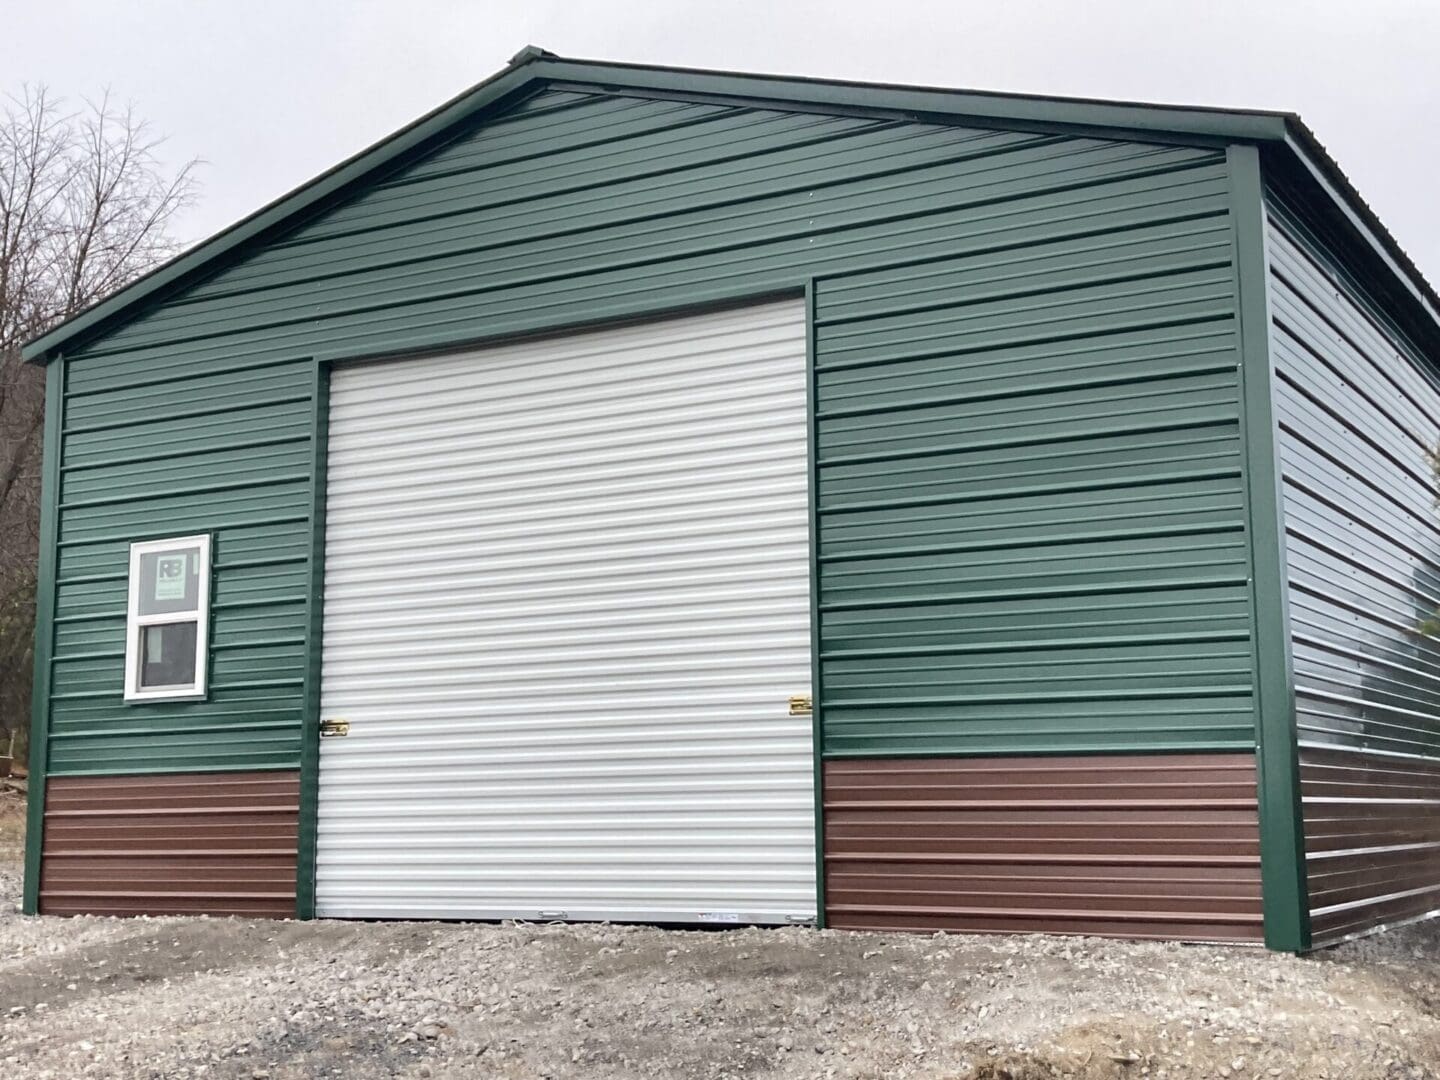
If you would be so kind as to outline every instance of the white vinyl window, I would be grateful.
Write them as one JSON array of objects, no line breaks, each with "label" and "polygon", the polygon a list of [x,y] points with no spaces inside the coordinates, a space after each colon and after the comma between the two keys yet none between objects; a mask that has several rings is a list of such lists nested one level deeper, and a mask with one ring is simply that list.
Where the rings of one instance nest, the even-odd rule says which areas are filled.
[{"label": "white vinyl window", "polygon": [[200,535],[131,544],[130,552],[125,685],[125,700],[136,701],[202,697],[206,691],[211,536]]}]

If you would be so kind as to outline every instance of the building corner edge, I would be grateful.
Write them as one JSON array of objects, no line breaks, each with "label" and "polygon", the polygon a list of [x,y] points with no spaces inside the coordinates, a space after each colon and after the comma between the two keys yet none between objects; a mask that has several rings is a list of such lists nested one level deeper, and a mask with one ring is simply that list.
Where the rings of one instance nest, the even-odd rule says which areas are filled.
[{"label": "building corner edge", "polygon": [[1262,891],[1265,947],[1276,951],[1303,952],[1312,947],[1298,760],[1295,696],[1288,603],[1288,580],[1281,470],[1274,402],[1274,367],[1270,346],[1269,268],[1262,166],[1257,146],[1234,143],[1227,148],[1239,324],[1241,421],[1251,579],[1250,585]]},{"label": "building corner edge", "polygon": [[63,405],[66,360],[59,354],[47,365],[42,444],[42,476],[40,506],[39,556],[36,581],[31,714],[28,755],[27,819],[22,910],[27,916],[39,913],[50,710],[51,659],[53,651],[57,560],[59,490]]}]

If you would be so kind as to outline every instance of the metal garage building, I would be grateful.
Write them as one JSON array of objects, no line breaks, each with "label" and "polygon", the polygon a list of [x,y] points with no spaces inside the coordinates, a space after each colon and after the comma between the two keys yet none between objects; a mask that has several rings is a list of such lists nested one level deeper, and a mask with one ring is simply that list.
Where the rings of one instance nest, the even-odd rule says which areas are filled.
[{"label": "metal garage building", "polygon": [[1420,629],[1440,605],[1440,535],[1429,455],[1440,433],[1440,300],[1295,116],[698,72],[571,60],[529,48],[493,78],[31,344],[26,357],[49,366],[26,910],[787,923],[887,929],[1029,930],[1250,941],[1297,950],[1440,909],[1440,650]]}]

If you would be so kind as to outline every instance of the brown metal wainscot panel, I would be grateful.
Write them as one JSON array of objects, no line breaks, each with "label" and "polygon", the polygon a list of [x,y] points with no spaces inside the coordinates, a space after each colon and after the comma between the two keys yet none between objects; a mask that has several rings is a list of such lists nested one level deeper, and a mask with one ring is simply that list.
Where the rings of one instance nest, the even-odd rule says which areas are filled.
[{"label": "brown metal wainscot panel", "polygon": [[299,778],[296,771],[258,771],[254,772],[100,777],[51,777],[46,788],[40,900],[41,914],[199,914],[283,917],[295,916]]},{"label": "brown metal wainscot panel", "polygon": [[1154,755],[832,760],[823,766],[827,925],[848,929],[983,932],[1038,932],[1215,941],[1260,942],[1262,925],[1256,771],[1252,753]]},{"label": "brown metal wainscot panel", "polygon": [[1440,761],[1379,754],[1341,748],[1300,747],[1300,764],[1313,940],[1318,944],[1330,943],[1350,935],[1440,911]]}]

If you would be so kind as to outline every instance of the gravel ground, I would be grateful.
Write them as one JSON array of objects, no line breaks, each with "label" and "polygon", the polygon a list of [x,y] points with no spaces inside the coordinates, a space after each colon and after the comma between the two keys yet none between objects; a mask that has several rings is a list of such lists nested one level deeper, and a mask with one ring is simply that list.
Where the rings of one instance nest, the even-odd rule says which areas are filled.
[{"label": "gravel ground", "polygon": [[1399,1078],[1440,1076],[1440,928],[1413,928],[1303,960],[1239,949],[1050,938],[872,935],[799,929],[681,932],[616,926],[298,923],[196,918],[32,919],[18,915],[19,867],[12,814],[9,846],[0,827],[0,1076],[7,1078],[408,1078],[817,1078],[1011,1080],[1060,1077]]}]

